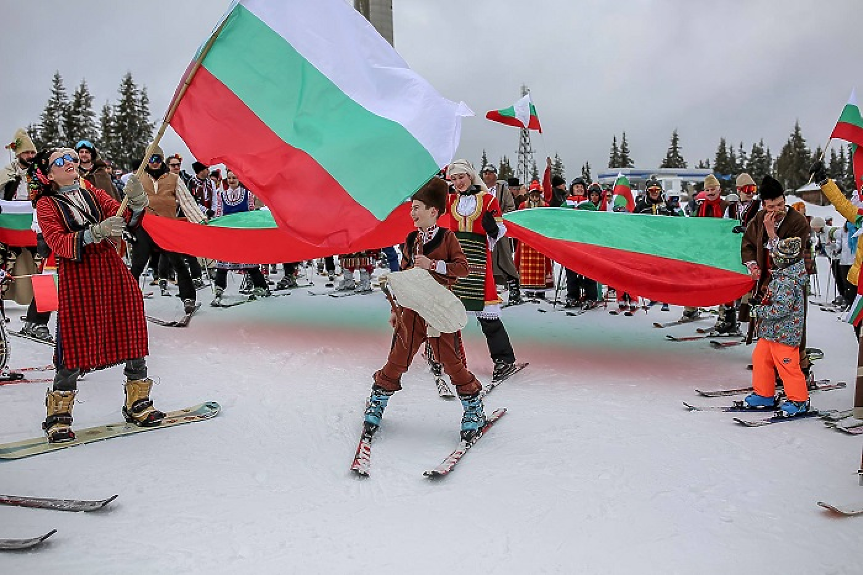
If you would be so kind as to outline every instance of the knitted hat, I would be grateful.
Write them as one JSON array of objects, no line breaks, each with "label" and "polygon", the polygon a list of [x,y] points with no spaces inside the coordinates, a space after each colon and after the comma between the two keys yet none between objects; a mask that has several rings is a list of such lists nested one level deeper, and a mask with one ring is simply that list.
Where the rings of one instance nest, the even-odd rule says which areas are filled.
[{"label": "knitted hat", "polygon": [[448,191],[448,186],[445,181],[437,177],[433,177],[416,192],[412,195],[411,200],[419,201],[429,207],[433,207],[438,209],[438,215],[443,214],[446,210]]},{"label": "knitted hat", "polygon": [[810,226],[813,230],[818,231],[825,227],[826,223],[823,217],[817,216],[813,216],[810,221]]},{"label": "knitted hat", "polygon": [[197,162],[193,162],[192,167],[193,173],[197,174],[203,170],[207,170],[208,166],[204,165],[203,163],[199,162],[195,161]]},{"label": "knitted hat", "polygon": [[742,173],[737,176],[736,181],[736,187],[739,188],[744,186],[749,185],[755,186],[756,184],[752,177],[747,173]]},{"label": "knitted hat", "polygon": [[556,187],[560,185],[565,185],[566,183],[565,179],[562,177],[558,175],[554,175],[551,179],[551,183],[552,187]]},{"label": "knitted hat", "polygon": [[13,137],[13,141],[6,146],[6,148],[12,151],[17,156],[25,152],[37,152],[36,148],[32,140],[23,128],[19,128]]},{"label": "knitted hat", "polygon": [[784,191],[780,183],[769,175],[765,175],[760,188],[760,198],[763,200],[772,200],[784,196]]},{"label": "knitted hat", "polygon": [[720,187],[719,181],[712,173],[705,178],[704,183],[704,188],[706,189],[712,187]]},{"label": "knitted hat", "polygon": [[771,249],[771,255],[776,266],[781,268],[786,267],[796,262],[800,258],[802,243],[800,237],[791,237],[782,239]]},{"label": "knitted hat", "polygon": [[165,155],[161,147],[157,145],[152,148],[150,154],[147,158],[148,163],[151,156],[155,155],[159,155],[163,160],[165,159]]}]

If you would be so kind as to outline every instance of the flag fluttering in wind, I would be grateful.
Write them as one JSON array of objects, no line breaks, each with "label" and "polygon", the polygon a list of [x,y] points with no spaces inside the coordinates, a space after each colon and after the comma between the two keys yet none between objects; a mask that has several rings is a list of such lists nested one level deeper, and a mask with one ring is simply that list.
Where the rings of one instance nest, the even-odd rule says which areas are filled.
[{"label": "flag fluttering in wind", "polygon": [[831,138],[841,139],[851,143],[851,154],[855,183],[855,189],[859,190],[863,182],[863,136],[863,118],[856,98],[856,94],[853,89],[848,102],[844,107],[836,126],[831,134]]},{"label": "flag fluttering in wind", "polygon": [[628,212],[634,212],[635,208],[635,203],[631,189],[631,184],[627,177],[620,173],[619,173],[613,187],[613,194],[621,196],[626,199],[626,208]]},{"label": "flag fluttering in wind", "polygon": [[234,2],[185,75],[186,91],[178,90],[179,103],[169,122],[200,162],[207,164],[225,163],[271,209],[277,223],[293,236],[315,246],[346,245],[372,230],[452,158],[459,143],[462,117],[473,114],[464,104],[446,100],[408,65],[359,13],[342,0],[243,0]]},{"label": "flag fluttering in wind", "polygon": [[529,94],[527,94],[509,108],[487,112],[486,118],[490,120],[512,126],[538,131],[542,134],[542,130],[538,116]]},{"label": "flag fluttering in wind", "polygon": [[740,261],[741,235],[732,232],[736,220],[709,218],[660,217],[649,215],[577,210],[561,208],[536,208],[511,212],[504,215],[509,236],[518,239],[575,272],[623,291],[657,301],[690,306],[714,305],[737,299],[752,288],[753,281]]}]

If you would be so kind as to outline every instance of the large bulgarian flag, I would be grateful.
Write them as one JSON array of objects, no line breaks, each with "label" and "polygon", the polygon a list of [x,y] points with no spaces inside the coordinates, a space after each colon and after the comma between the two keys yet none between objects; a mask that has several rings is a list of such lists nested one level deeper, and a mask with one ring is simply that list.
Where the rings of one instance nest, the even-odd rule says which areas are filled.
[{"label": "large bulgarian flag", "polygon": [[619,173],[615,181],[613,188],[613,194],[620,196],[626,199],[626,210],[633,213],[635,209],[635,203],[631,189],[631,184],[627,177],[621,173]]},{"label": "large bulgarian flag", "polygon": [[0,201],[0,237],[0,243],[20,247],[36,245],[36,234],[31,229],[34,211],[30,201]]},{"label": "large bulgarian flag", "polygon": [[532,247],[566,267],[618,290],[667,303],[696,306],[719,304],[737,299],[753,287],[753,281],[740,261],[741,236],[732,232],[736,221],[726,219],[673,217],[553,208],[535,208],[511,212],[504,215],[509,235]]},{"label": "large bulgarian flag", "polygon": [[516,127],[532,130],[536,130],[542,133],[542,128],[535,107],[531,101],[530,94],[527,94],[514,104],[514,105],[504,109],[490,111],[486,113],[486,118],[493,121]]},{"label": "large bulgarian flag", "polygon": [[836,126],[831,134],[831,138],[841,139],[851,143],[851,154],[855,179],[855,189],[859,190],[863,182],[863,136],[863,118],[856,97],[855,91],[853,89],[848,102],[844,107]]},{"label": "large bulgarian flag", "polygon": [[169,122],[200,162],[207,164],[225,163],[271,210],[278,225],[295,238],[317,246],[345,245],[368,233],[452,159],[460,139],[461,117],[473,114],[464,104],[448,101],[413,70],[356,10],[343,0],[244,0],[234,2],[188,69],[174,102],[180,101]]}]

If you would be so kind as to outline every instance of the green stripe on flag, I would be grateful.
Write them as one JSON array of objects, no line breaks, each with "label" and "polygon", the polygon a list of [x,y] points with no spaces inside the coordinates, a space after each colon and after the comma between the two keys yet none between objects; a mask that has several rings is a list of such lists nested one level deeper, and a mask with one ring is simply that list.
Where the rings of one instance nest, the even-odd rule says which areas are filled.
[{"label": "green stripe on flag", "polygon": [[278,227],[272,215],[269,210],[255,210],[248,212],[242,212],[220,217],[209,221],[208,226],[242,229],[270,229]]},{"label": "green stripe on flag", "polygon": [[21,231],[30,230],[32,225],[33,219],[32,212],[30,213],[4,213],[0,214],[0,228]]},{"label": "green stripe on flag", "polygon": [[[289,145],[307,153],[332,175],[351,196],[379,219],[384,219],[396,205],[416,191],[423,182],[417,183],[418,178],[430,177],[438,171],[438,166],[429,152],[400,124],[373,114],[355,102],[303,57],[284,39],[244,7],[238,5],[229,17],[225,27],[202,64],[239,98],[275,133]],[[386,177],[386,187],[380,184],[380,177]]]},{"label": "green stripe on flag", "polygon": [[641,214],[627,214],[573,210],[564,208],[538,208],[507,213],[505,219],[549,238],[587,244],[688,262],[739,273],[747,273],[740,259],[741,235],[731,232],[737,222],[729,219],[705,218],[667,217]]},{"label": "green stripe on flag", "polygon": [[859,109],[857,106],[848,103],[843,109],[842,113],[837,123],[846,123],[854,125],[858,127],[863,127],[863,118]]}]

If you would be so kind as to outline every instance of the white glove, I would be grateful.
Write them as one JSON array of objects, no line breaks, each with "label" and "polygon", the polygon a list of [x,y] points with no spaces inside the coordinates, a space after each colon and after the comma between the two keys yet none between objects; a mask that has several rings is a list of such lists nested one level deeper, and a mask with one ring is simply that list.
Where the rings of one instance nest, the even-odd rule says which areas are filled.
[{"label": "white glove", "polygon": [[109,237],[120,237],[126,228],[126,222],[122,217],[114,215],[107,218],[101,222],[91,225],[89,230],[93,238],[93,243],[98,243]]}]

